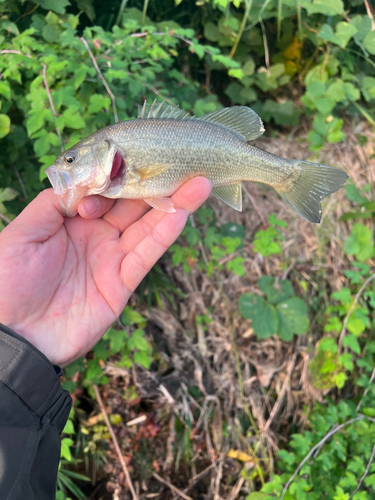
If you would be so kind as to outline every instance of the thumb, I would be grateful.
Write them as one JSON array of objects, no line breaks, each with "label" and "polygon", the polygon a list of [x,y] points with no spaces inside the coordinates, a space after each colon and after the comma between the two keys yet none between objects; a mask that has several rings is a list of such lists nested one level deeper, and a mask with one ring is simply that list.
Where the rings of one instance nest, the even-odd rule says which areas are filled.
[{"label": "thumb", "polygon": [[47,240],[57,232],[64,222],[64,217],[57,196],[53,194],[53,189],[46,189],[39,194],[6,228],[7,231],[16,231],[20,242],[25,243],[41,243]]}]

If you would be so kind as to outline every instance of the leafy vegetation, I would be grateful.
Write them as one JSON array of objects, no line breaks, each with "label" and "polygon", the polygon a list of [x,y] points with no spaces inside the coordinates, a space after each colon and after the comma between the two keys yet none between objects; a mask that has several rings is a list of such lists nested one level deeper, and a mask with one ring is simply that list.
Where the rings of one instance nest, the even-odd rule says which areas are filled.
[{"label": "leafy vegetation", "polygon": [[[143,99],[166,99],[199,116],[227,105],[251,105],[275,131],[293,136],[299,148],[304,146],[303,128],[314,160],[333,144],[350,140],[353,149],[362,151],[360,175],[347,163],[355,182],[348,182],[338,208],[330,206],[320,228],[313,230],[269,202],[267,188],[256,192],[271,207],[267,223],[256,206],[242,215],[224,212],[214,201],[191,217],[182,235],[141,286],[121,316],[90,353],[65,369],[63,386],[73,394],[75,406],[63,434],[57,500],[90,497],[97,486],[114,492],[129,486],[116,467],[116,459],[108,452],[110,437],[107,426],[93,404],[99,385],[133,476],[152,491],[155,474],[165,472],[181,488],[196,488],[190,497],[203,498],[208,491],[222,497],[251,500],[294,499],[370,500],[375,494],[374,436],[375,296],[374,195],[367,157],[374,158],[372,129],[375,125],[375,30],[373,7],[359,0],[263,0],[257,3],[250,0],[137,0],[106,2],[95,0],[0,1],[0,231],[47,185],[44,170],[63,149],[114,121],[132,118]],[[203,489],[198,485],[206,473],[213,474]],[[128,426],[124,423],[141,415],[141,422]]]}]

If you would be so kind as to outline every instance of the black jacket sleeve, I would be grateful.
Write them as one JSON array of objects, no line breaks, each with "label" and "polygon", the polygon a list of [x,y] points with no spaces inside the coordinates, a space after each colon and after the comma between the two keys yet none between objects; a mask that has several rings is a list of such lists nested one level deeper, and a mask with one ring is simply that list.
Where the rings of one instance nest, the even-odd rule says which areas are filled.
[{"label": "black jacket sleeve", "polygon": [[71,406],[71,399],[68,393],[62,389],[59,380],[61,369],[51,364],[45,356],[27,341],[0,323],[0,500],[54,500],[56,492],[56,480],[60,454],[60,434],[66,423]]}]

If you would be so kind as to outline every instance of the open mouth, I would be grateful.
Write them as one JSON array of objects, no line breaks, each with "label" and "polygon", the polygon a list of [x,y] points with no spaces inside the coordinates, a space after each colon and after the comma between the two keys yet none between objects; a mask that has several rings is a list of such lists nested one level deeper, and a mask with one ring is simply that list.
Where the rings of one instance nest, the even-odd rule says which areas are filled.
[{"label": "open mouth", "polygon": [[112,168],[110,176],[110,180],[111,180],[110,186],[116,186],[122,183],[123,180],[126,172],[126,163],[123,157],[119,151],[117,150],[114,156],[113,161]]}]

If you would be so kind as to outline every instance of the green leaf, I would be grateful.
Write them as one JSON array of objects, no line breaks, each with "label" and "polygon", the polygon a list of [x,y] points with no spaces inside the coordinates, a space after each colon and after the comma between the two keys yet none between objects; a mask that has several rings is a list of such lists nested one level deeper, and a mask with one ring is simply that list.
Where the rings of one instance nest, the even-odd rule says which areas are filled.
[{"label": "green leaf", "polygon": [[372,55],[375,55],[375,30],[372,30],[366,35],[363,41],[363,45],[368,52]]},{"label": "green leaf", "polygon": [[204,29],[204,35],[206,39],[210,41],[215,42],[219,41],[221,34],[215,23],[209,22],[205,24]]},{"label": "green leaf", "polygon": [[290,338],[290,332],[300,335],[304,334],[308,329],[309,325],[309,321],[307,315],[307,305],[301,298],[297,297],[293,297],[284,301],[283,301],[277,305],[277,309],[283,317],[282,325],[283,329],[279,334],[280,336],[285,334]]},{"label": "green leaf", "polygon": [[375,77],[366,76],[363,78],[361,90],[364,96],[367,101],[372,100],[370,99],[375,99]]},{"label": "green leaf", "polygon": [[343,345],[344,347],[348,347],[354,352],[359,355],[361,351],[360,348],[358,341],[355,335],[351,334],[347,335],[346,335],[343,340]]},{"label": "green leaf", "polygon": [[69,0],[38,0],[38,2],[43,9],[50,10],[60,14],[64,14],[65,12],[65,8],[70,4]]},{"label": "green leaf", "polygon": [[316,109],[317,107],[318,111],[324,115],[329,115],[336,105],[336,101],[330,97],[326,97],[324,98],[318,99],[315,103]]},{"label": "green leaf", "polygon": [[333,16],[338,14],[342,14],[344,11],[344,6],[342,0],[300,0],[300,6],[305,8],[309,15],[317,13],[322,14],[329,16]]},{"label": "green leaf", "polygon": [[275,287],[275,280],[273,277],[264,275],[258,281],[258,285],[262,292],[267,296],[267,300],[273,304],[276,304],[282,301],[294,296],[294,291],[292,286],[289,280],[282,280],[278,282]]},{"label": "green leaf", "polygon": [[42,113],[38,112],[30,117],[27,121],[26,125],[29,137],[30,136],[35,132],[41,129],[44,124],[44,113]]},{"label": "green leaf", "polygon": [[353,316],[355,315],[351,315],[348,321],[347,326],[348,331],[356,336],[358,336],[362,333],[363,333],[366,327],[366,326],[360,318],[357,318]]},{"label": "green leaf", "polygon": [[345,48],[350,39],[357,33],[357,28],[351,24],[347,22],[339,22],[336,26],[336,31],[334,35],[331,39],[331,41],[342,48]]},{"label": "green leaf", "polygon": [[64,434],[75,434],[74,426],[72,420],[70,419],[68,419],[62,432]]},{"label": "green leaf", "polygon": [[4,95],[7,99],[10,99],[11,97],[10,88],[9,83],[4,81],[0,81],[0,95]]},{"label": "green leaf", "polygon": [[0,187],[0,203],[3,203],[7,201],[11,201],[16,198],[17,194],[18,195],[17,191],[14,190],[10,188],[1,189]]},{"label": "green leaf", "polygon": [[145,318],[131,307],[130,306],[126,306],[123,312],[120,317],[121,321],[124,325],[129,325],[133,323],[138,324],[145,323],[147,322],[146,318]]},{"label": "green leaf", "polygon": [[133,333],[131,337],[129,338],[128,345],[130,349],[137,349],[141,351],[144,351],[149,352],[149,345],[147,341],[144,337],[144,331],[140,329],[136,329]]},{"label": "green leaf", "polygon": [[63,438],[61,441],[61,457],[65,458],[68,461],[72,461],[72,457],[71,453],[70,448],[74,443],[74,441],[72,439],[68,438]]},{"label": "green leaf", "polygon": [[78,110],[77,106],[72,105],[68,107],[68,109],[64,111],[63,115],[65,122],[66,125],[70,128],[75,129],[79,129],[84,128],[86,124],[82,117],[78,112]]},{"label": "green leaf", "polygon": [[146,352],[142,351],[140,352],[136,352],[134,355],[134,362],[139,364],[147,369],[149,369],[151,365],[152,360],[151,358]]},{"label": "green leaf", "polygon": [[11,122],[9,116],[8,116],[4,114],[0,114],[0,139],[6,136],[10,131],[10,126]]},{"label": "green leaf", "polygon": [[91,96],[90,97],[90,105],[88,109],[89,114],[90,113],[96,113],[101,110],[104,109],[108,110],[110,106],[110,99],[108,96],[104,96],[100,94],[95,94]]},{"label": "green leaf", "polygon": [[243,294],[239,300],[239,308],[241,313],[245,319],[251,319],[254,332],[259,338],[267,338],[273,335],[277,332],[278,320],[276,309],[259,296],[254,294]]}]

